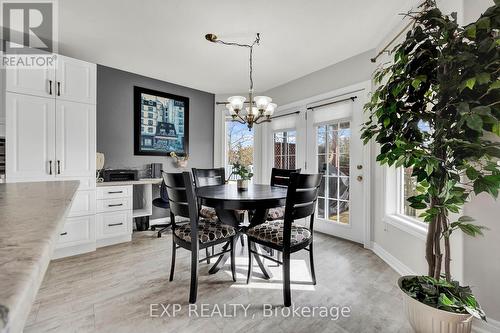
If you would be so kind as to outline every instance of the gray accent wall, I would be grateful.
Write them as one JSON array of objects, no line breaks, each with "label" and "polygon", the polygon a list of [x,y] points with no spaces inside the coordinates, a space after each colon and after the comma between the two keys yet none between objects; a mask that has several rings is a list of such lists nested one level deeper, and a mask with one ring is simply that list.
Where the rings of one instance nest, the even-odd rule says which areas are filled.
[{"label": "gray accent wall", "polygon": [[[189,116],[189,156],[188,169],[193,167],[204,168],[213,167],[214,133],[214,94],[154,79],[105,66],[97,65],[97,151],[105,154],[105,168],[129,168],[141,170],[140,176],[144,177],[149,175],[146,171],[151,163],[162,163],[164,171],[171,172],[178,172],[185,171],[177,168],[171,157],[151,156],[134,156],[134,98],[133,87],[136,86],[165,92],[189,98],[190,105]],[[166,217],[167,211],[153,206],[153,219]],[[153,198],[159,197],[159,187],[153,186]],[[140,205],[141,198],[134,195],[134,206]]]},{"label": "gray accent wall", "polygon": [[213,166],[214,106],[214,94],[154,79],[105,66],[97,65],[97,151],[105,154],[105,168],[132,168],[141,170],[147,168],[150,163],[163,163],[163,168],[168,172],[179,172],[170,157],[154,156],[134,156],[134,98],[133,87],[137,86],[187,97],[190,103],[189,118],[189,158],[188,167],[204,167],[208,168]]}]

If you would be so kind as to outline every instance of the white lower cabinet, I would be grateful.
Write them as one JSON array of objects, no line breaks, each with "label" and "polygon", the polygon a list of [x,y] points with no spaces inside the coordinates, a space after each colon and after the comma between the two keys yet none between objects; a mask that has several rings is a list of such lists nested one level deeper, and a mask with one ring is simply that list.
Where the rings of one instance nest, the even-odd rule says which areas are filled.
[{"label": "white lower cabinet", "polygon": [[56,259],[88,252],[95,251],[96,247],[95,216],[95,213],[94,215],[71,217],[66,219],[64,226],[60,233],[52,259]]},{"label": "white lower cabinet", "polygon": [[105,246],[129,241],[131,240],[133,216],[132,215],[133,206],[132,201],[133,190],[131,185],[129,186],[113,186],[97,187],[97,195],[96,205],[97,209],[96,220],[96,237],[97,247]]}]

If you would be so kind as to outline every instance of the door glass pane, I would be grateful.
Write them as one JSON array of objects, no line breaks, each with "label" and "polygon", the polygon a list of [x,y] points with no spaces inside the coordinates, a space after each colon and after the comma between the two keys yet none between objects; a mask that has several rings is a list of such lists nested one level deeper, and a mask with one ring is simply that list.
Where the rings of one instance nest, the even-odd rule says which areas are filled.
[{"label": "door glass pane", "polygon": [[349,195],[350,153],[349,155],[351,131],[350,123],[344,121],[316,127],[317,139],[317,154],[318,171],[326,176],[323,179],[320,189],[320,196],[326,197],[318,206],[318,212],[321,204],[321,216],[325,215],[325,219],[343,224],[349,224]]},{"label": "door glass pane", "polygon": [[325,218],[325,210],[324,203],[325,199],[320,197],[318,199],[318,218]]}]

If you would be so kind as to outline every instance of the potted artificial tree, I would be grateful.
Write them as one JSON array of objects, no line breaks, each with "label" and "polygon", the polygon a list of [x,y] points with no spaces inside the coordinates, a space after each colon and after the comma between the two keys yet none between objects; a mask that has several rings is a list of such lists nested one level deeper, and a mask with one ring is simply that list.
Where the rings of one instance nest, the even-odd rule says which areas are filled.
[{"label": "potted artificial tree", "polygon": [[366,145],[372,139],[381,146],[377,159],[380,164],[413,169],[412,176],[416,178],[418,194],[408,199],[413,208],[425,211],[420,216],[428,225],[425,256],[428,266],[428,276],[404,276],[399,281],[399,286],[404,293],[406,312],[412,326],[417,332],[441,332],[442,327],[446,327],[446,332],[469,332],[473,316],[485,320],[485,316],[469,287],[460,286],[451,276],[450,234],[459,230],[470,236],[481,235],[484,228],[473,223],[472,217],[453,218],[472,195],[485,192],[496,198],[500,187],[500,144],[498,138],[500,134],[500,64],[499,53],[500,1],[490,8],[474,23],[461,28],[456,22],[456,15],[447,16],[442,14],[433,1],[427,0],[420,8],[420,12],[408,14],[415,22],[403,41],[392,50],[393,62],[378,69],[373,76],[378,87],[365,107],[369,114],[369,120],[364,124],[362,137]]}]

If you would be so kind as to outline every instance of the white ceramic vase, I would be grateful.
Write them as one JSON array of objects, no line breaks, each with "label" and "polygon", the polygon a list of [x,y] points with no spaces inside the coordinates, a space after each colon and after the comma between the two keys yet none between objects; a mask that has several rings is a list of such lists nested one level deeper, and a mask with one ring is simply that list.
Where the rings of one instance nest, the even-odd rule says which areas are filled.
[{"label": "white ceramic vase", "polygon": [[410,324],[416,333],[470,333],[472,326],[472,316],[468,314],[458,314],[434,308],[418,301],[407,294],[402,290],[402,281],[411,276],[403,276],[398,281],[398,285],[403,295],[404,309],[405,313]]}]

